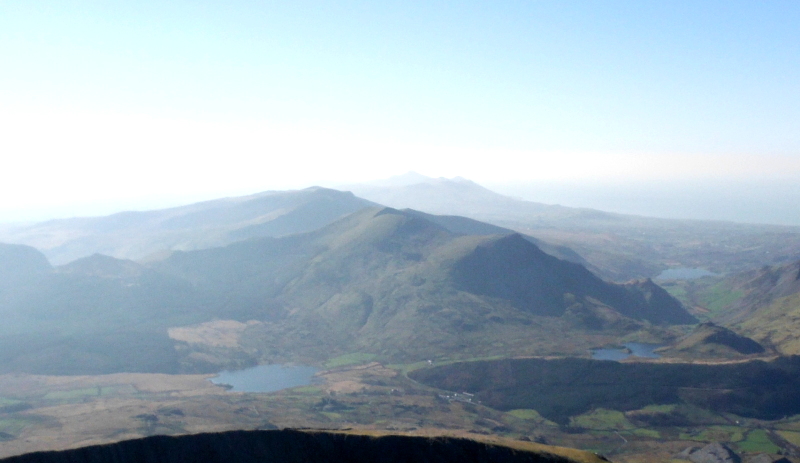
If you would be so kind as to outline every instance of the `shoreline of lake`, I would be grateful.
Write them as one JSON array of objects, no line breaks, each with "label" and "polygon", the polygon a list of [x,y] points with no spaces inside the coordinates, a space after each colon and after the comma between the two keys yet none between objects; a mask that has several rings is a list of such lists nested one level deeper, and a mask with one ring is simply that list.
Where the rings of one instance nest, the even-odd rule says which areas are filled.
[{"label": "shoreline of lake", "polygon": [[214,384],[228,389],[234,392],[266,393],[294,387],[314,385],[314,377],[320,370],[317,366],[269,364],[267,365],[259,365],[241,370],[223,371],[208,380]]}]

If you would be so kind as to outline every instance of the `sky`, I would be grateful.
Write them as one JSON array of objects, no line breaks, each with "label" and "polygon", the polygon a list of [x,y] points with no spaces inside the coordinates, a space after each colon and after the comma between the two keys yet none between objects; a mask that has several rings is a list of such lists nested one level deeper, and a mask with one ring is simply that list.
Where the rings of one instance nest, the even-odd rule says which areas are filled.
[{"label": "sky", "polygon": [[[366,181],[414,171],[433,177],[461,176],[528,199],[601,208],[651,196],[671,203],[672,215],[700,215],[680,210],[691,190],[715,198],[757,198],[740,220],[794,223],[792,204],[800,195],[800,113],[800,3],[793,1],[496,1],[492,2],[402,1],[140,1],[0,0],[0,221],[29,220],[146,208],[258,191]],[[781,203],[771,219],[763,215],[765,205]],[[658,215],[653,202],[640,201],[642,211]],[[604,194],[616,200],[597,203]]]}]

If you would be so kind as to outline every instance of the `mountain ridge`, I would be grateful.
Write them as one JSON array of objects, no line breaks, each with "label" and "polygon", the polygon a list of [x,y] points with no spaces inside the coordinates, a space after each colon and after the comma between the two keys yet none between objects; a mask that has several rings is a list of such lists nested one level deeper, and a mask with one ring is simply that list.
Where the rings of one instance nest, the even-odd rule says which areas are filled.
[{"label": "mountain ridge", "polygon": [[[519,235],[458,235],[413,213],[387,208],[364,209],[320,230],[302,235],[237,243],[221,249],[177,253],[153,267],[174,276],[200,282],[222,281],[226,277],[217,273],[197,274],[198,269],[247,268],[260,265],[263,255],[280,261],[285,272],[267,273],[253,281],[231,273],[230,299],[257,292],[273,297],[274,305],[253,306],[253,310],[273,313],[274,323],[253,327],[250,333],[264,344],[283,344],[293,339],[293,350],[310,353],[321,349],[328,352],[364,351],[410,360],[426,358],[439,352],[461,349],[478,352],[494,341],[496,351],[503,342],[517,341],[543,330],[581,330],[636,329],[640,323],[694,322],[682,306],[664,292],[663,296],[675,306],[657,305],[664,301],[645,295],[648,285],[641,282],[625,286],[606,283],[579,265],[550,256]],[[496,279],[503,280],[518,275],[509,288],[524,296],[516,298],[459,282],[459,266],[486,245],[495,262],[506,262],[511,273],[497,274]],[[526,293],[526,287],[551,272],[560,276]],[[511,257],[534,254],[541,262],[511,264]],[[495,271],[479,258],[476,266],[485,276]],[[511,248],[498,251],[491,244],[511,242]],[[211,268],[206,259],[217,259]]]},{"label": "mountain ridge", "polygon": [[620,282],[636,278],[655,277],[664,270],[675,267],[702,268],[719,273],[736,272],[760,267],[766,263],[772,265],[800,259],[800,227],[745,224],[732,222],[668,219],[613,213],[584,208],[575,208],[523,200],[496,193],[470,181],[440,178],[435,179],[414,175],[405,182],[352,185],[344,186],[359,196],[395,208],[409,208],[429,213],[464,216],[514,230],[541,240],[552,246],[566,246],[577,253],[605,278]]},{"label": "mountain ridge", "polygon": [[[99,346],[116,333],[153,339],[152,345],[168,350],[167,329],[219,319],[260,322],[246,326],[240,351],[220,352],[222,364],[193,363],[192,349],[204,347],[179,344],[186,371],[212,370],[224,367],[226,361],[258,363],[291,358],[320,362],[332,355],[360,351],[395,359],[413,361],[452,353],[507,352],[531,353],[560,346],[579,351],[649,325],[695,322],[680,304],[650,282],[638,282],[621,285],[605,282],[578,264],[561,260],[544,252],[519,234],[471,235],[455,233],[420,214],[383,207],[362,209],[320,229],[288,236],[254,238],[215,248],[176,252],[144,265],[104,256],[91,256],[51,270],[42,278],[12,291],[9,299],[0,299],[0,311],[17,314],[4,327],[7,335],[29,336],[32,342],[73,343],[77,350],[62,349],[63,354],[89,358],[98,354],[75,340],[76,335],[95,336]],[[581,342],[558,339],[558,332],[582,332]],[[175,358],[174,349],[164,357]],[[57,366],[62,372],[67,360]],[[135,361],[149,364],[145,357]],[[541,338],[531,344],[532,335]]]},{"label": "mountain ridge", "polygon": [[364,207],[373,206],[372,202],[356,197],[351,193],[311,186],[303,190],[271,191],[240,197],[224,198],[165,209],[121,212],[106,216],[63,219],[57,219],[31,225],[4,228],[0,233],[0,241],[34,246],[43,251],[52,263],[61,264],[97,253],[125,259],[139,260],[159,251],[174,249],[196,249],[219,246],[244,239],[262,236],[279,236],[313,230]]},{"label": "mountain ridge", "polygon": [[[32,245],[44,251],[53,264],[58,265],[96,253],[140,261],[158,258],[166,251],[204,249],[258,236],[282,236],[318,228],[359,209],[379,204],[400,209],[408,208],[426,213],[465,217],[524,234],[534,240],[548,253],[583,264],[604,278],[619,282],[656,276],[666,269],[675,267],[702,268],[718,273],[736,272],[800,259],[800,227],[740,224],[724,222],[660,219],[530,202],[498,194],[466,179],[431,179],[417,174],[379,185],[350,185],[351,189],[363,197],[355,197],[353,193],[318,187],[292,191],[273,191],[235,198],[227,198],[154,211],[124,212],[104,217],[63,219],[28,225],[0,227],[0,242]],[[388,192],[382,197],[377,190]]]}]

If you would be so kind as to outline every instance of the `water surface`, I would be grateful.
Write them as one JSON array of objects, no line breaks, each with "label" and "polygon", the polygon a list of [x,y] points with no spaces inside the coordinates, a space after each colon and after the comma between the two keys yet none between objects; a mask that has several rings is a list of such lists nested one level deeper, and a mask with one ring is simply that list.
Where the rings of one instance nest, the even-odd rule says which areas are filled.
[{"label": "water surface", "polygon": [[241,370],[222,372],[209,380],[214,384],[231,386],[231,391],[244,392],[271,392],[293,387],[309,385],[314,384],[314,375],[320,370],[316,367],[304,366],[286,366],[278,364],[261,365]]},{"label": "water surface", "polygon": [[659,280],[682,280],[695,279],[707,276],[717,276],[718,274],[702,268],[692,268],[685,267],[681,268],[672,268],[663,271],[655,278]]},{"label": "water surface", "polygon": [[661,344],[637,343],[624,343],[623,349],[609,348],[596,349],[592,350],[592,359],[601,360],[607,360],[620,361],[632,356],[644,358],[658,358],[661,356],[653,351],[664,346]]}]

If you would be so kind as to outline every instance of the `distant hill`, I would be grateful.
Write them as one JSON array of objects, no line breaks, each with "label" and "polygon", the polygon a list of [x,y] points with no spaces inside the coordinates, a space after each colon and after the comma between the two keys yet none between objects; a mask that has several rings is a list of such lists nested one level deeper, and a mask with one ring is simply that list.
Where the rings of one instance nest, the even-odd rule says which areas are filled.
[{"label": "distant hill", "polygon": [[98,255],[74,262],[66,267],[51,267],[44,255],[31,247],[16,245],[0,245],[0,312],[3,322],[0,326],[0,373],[22,371],[49,374],[80,374],[117,371],[143,372],[175,372],[179,367],[173,341],[168,338],[166,330],[169,326],[202,322],[213,315],[207,310],[213,306],[213,295],[197,289],[185,282],[152,271],[131,262]]},{"label": "distant hill", "polygon": [[655,277],[664,269],[676,267],[702,268],[719,273],[730,273],[800,259],[800,227],[743,224],[713,221],[663,219],[611,213],[590,209],[545,204],[513,198],[496,193],[466,179],[427,178],[414,172],[381,182],[342,186],[360,197],[395,208],[409,208],[435,214],[464,216],[521,232],[554,245],[562,245],[574,250],[600,271],[605,278],[622,281],[634,278]]},{"label": "distant hill", "polygon": [[224,291],[231,305],[252,308],[252,317],[270,317],[281,322],[253,329],[252,336],[261,336],[266,344],[284,345],[312,356],[314,351],[386,353],[400,359],[418,359],[446,352],[489,352],[505,350],[531,336],[540,336],[522,348],[535,349],[537,343],[559,338],[564,330],[636,330],[638,322],[662,324],[696,322],[678,302],[650,281],[616,285],[604,282],[580,265],[550,256],[519,235],[458,235],[416,213],[386,208],[362,210],[318,231],[284,238],[252,240],[209,250],[176,253],[151,268],[199,286]]},{"label": "distant hill", "polygon": [[0,289],[7,288],[12,288],[17,285],[24,284],[31,280],[37,280],[50,272],[52,268],[46,257],[42,253],[31,247],[27,246],[0,243]]},{"label": "distant hill", "polygon": [[220,246],[251,237],[281,236],[313,230],[328,224],[343,216],[374,204],[366,200],[355,197],[352,193],[314,187],[297,191],[271,191],[243,197],[226,198],[167,209],[141,212],[124,212],[102,217],[61,219],[30,225],[4,228],[0,233],[0,242],[23,244],[40,249],[52,263],[57,265],[98,253],[119,258],[138,260],[160,251],[171,250],[189,250]]},{"label": "distant hill", "polygon": [[[142,264],[96,254],[52,269],[34,249],[12,245],[0,268],[31,268],[31,278],[0,293],[0,311],[5,321],[0,330],[0,370],[75,374],[80,372],[209,370],[250,362],[300,358],[318,362],[348,352],[363,352],[409,362],[438,356],[526,353],[580,352],[651,324],[679,324],[696,322],[677,301],[650,280],[619,285],[605,282],[580,265],[553,257],[519,234],[473,235],[454,232],[419,213],[378,207],[362,209],[316,231],[280,237],[255,238],[220,247],[191,251],[174,251],[160,260]],[[222,352],[220,363],[191,360],[194,347],[182,345],[179,356],[166,330],[171,327],[190,325],[217,319],[258,321],[243,332],[240,350]],[[570,339],[565,333],[581,334]]]},{"label": "distant hill", "polygon": [[369,184],[346,185],[342,187],[361,197],[395,208],[410,208],[436,214],[465,216],[494,223],[514,218],[527,220],[539,218],[562,218],[572,216],[578,211],[584,214],[596,214],[606,218],[613,218],[618,215],[590,210],[577,210],[573,208],[523,201],[499,194],[485,188],[474,182],[460,177],[452,179],[427,177],[412,173],[386,180]]},{"label": "distant hill", "polygon": [[119,259],[97,253],[87,257],[81,258],[59,267],[60,272],[66,274],[75,274],[107,278],[121,279],[125,278],[132,279],[142,275],[145,271],[145,267],[142,265],[133,261],[125,259]]},{"label": "distant hill", "polygon": [[[604,278],[619,282],[656,276],[667,268],[701,268],[723,274],[800,260],[800,227],[789,227],[649,218],[525,201],[498,194],[466,179],[433,179],[414,173],[383,182],[348,186],[354,193],[316,187],[295,191],[271,191],[243,197],[227,198],[161,210],[119,213],[103,217],[61,219],[30,225],[0,227],[0,242],[29,245],[41,250],[53,264],[59,265],[98,253],[118,258],[139,261],[158,258],[171,250],[194,250],[215,247],[254,237],[275,237],[315,230],[361,208],[382,205],[451,217],[436,219],[440,225],[469,234],[482,234],[489,225],[521,233],[529,237],[546,252],[560,258],[580,263]],[[480,231],[468,219],[481,222]]]},{"label": "distant hill", "polygon": [[599,463],[605,460],[590,452],[525,442],[505,441],[501,444],[445,436],[429,437],[398,435],[361,434],[354,432],[301,431],[300,430],[235,431],[177,436],[156,436],[60,451],[30,453],[0,460],[9,463],[86,463],[95,462],[118,463],[173,463],[194,461],[212,463],[248,463],[252,462],[291,463],[359,462],[368,463],[413,463],[429,461],[444,463],[494,462],[499,463]]}]

